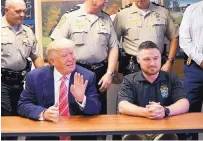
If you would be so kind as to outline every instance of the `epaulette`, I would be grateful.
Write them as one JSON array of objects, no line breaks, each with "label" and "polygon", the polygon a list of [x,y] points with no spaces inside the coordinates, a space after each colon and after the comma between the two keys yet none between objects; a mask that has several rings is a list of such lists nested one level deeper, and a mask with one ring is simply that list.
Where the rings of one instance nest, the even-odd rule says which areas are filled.
[{"label": "epaulette", "polygon": [[127,8],[131,7],[132,5],[132,3],[131,3],[127,5],[123,8],[121,8],[117,11],[119,12],[124,9]]},{"label": "epaulette", "polygon": [[80,9],[80,6],[74,6],[76,7],[72,8],[68,11],[66,11],[67,15],[69,13],[77,10]]},{"label": "epaulette", "polygon": [[109,14],[102,10],[101,12],[109,16]]},{"label": "epaulette", "polygon": [[153,4],[157,6],[160,6],[166,8],[162,5],[160,5],[154,2],[150,2]]}]

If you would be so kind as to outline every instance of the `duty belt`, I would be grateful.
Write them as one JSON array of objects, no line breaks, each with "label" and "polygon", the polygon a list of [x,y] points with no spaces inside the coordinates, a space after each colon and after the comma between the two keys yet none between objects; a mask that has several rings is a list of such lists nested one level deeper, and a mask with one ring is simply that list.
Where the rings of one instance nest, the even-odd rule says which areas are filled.
[{"label": "duty belt", "polygon": [[132,55],[126,53],[126,57],[127,56],[129,60],[132,60],[136,62],[134,63],[137,63],[137,59],[136,56],[132,56]]},{"label": "duty belt", "polygon": [[190,66],[193,62],[193,60],[184,53],[184,64],[187,64],[185,65]]},{"label": "duty belt", "polygon": [[23,82],[25,79],[27,72],[26,70],[20,71],[16,71],[9,69],[5,68],[1,68],[1,75],[2,81],[10,81],[14,83],[17,82]]},{"label": "duty belt", "polygon": [[103,61],[99,63],[93,63],[93,64],[81,61],[77,61],[77,64],[92,71],[102,68],[106,67],[106,63],[107,65],[106,61]]}]

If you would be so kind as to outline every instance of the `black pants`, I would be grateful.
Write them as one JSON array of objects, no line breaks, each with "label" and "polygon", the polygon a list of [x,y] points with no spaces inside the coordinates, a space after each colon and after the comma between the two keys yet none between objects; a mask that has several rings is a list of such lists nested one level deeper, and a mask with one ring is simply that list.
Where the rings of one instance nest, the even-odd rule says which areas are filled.
[{"label": "black pants", "polygon": [[[107,114],[107,92],[100,92],[99,89],[101,86],[102,85],[98,85],[98,84],[100,80],[106,72],[107,68],[107,64],[103,65],[105,66],[97,69],[92,69],[93,67],[78,63],[77,64],[95,73],[96,75],[96,85],[97,91],[99,94],[99,99],[101,103],[101,109],[100,114]],[[106,136],[97,136],[97,139],[102,140],[106,140]],[[88,139],[86,140],[90,140],[92,139]],[[82,139],[77,139],[80,140]]]},{"label": "black pants", "polygon": [[[60,140],[59,137],[53,136],[47,136],[41,137],[35,136],[37,137],[26,137],[26,140]],[[96,140],[97,138],[97,136],[71,136],[71,140]]]},{"label": "black pants", "polygon": [[107,94],[106,92],[102,92],[102,94],[99,90],[99,89],[101,86],[102,85],[98,85],[98,84],[100,80],[106,72],[107,68],[107,64],[105,63],[104,62],[104,66],[97,69],[93,69],[95,68],[90,66],[91,65],[80,64],[82,63],[77,63],[77,65],[79,65],[95,73],[96,77],[96,85],[97,91],[99,94],[99,99],[101,103],[101,110],[100,114],[107,114]]},{"label": "black pants", "polygon": [[[21,93],[23,89],[23,83],[19,82],[18,84],[13,84],[12,82],[4,81],[2,78],[1,87],[1,116],[15,116],[19,115],[17,113],[17,104]],[[17,140],[17,137],[3,137],[0,139],[5,140]]]},{"label": "black pants", "polygon": [[[99,99],[101,103],[101,109],[100,114],[107,114],[107,92],[106,91],[104,92],[100,92],[99,89],[101,86],[102,85],[98,85],[98,84],[100,80],[106,72],[106,70],[107,69],[103,68],[98,72],[95,72],[96,76],[96,85],[97,91],[99,94]],[[92,71],[94,71],[93,69]]]}]

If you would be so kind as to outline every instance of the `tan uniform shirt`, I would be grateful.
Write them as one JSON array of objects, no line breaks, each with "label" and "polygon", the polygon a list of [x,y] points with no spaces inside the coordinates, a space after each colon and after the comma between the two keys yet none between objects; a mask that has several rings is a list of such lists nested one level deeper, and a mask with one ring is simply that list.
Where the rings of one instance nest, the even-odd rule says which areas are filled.
[{"label": "tan uniform shirt", "polygon": [[67,38],[73,40],[75,43],[75,51],[76,59],[82,61],[89,63],[98,63],[106,59],[108,54],[108,49],[114,47],[118,47],[118,43],[117,38],[110,16],[103,12],[99,12],[98,15],[93,15],[87,14],[84,3],[82,4],[80,8],[74,11],[66,13],[63,15],[59,23],[56,27],[50,37],[54,39],[59,38]]},{"label": "tan uniform shirt", "polygon": [[28,27],[24,25],[20,25],[19,29],[17,32],[12,29],[12,28],[7,22],[5,18],[5,17],[2,18],[1,35],[1,68],[6,68],[18,71],[25,69],[27,63],[26,59],[29,57],[33,60],[34,60],[39,56],[39,52],[37,51],[36,46],[37,41],[31,29]]},{"label": "tan uniform shirt", "polygon": [[164,46],[164,39],[165,35],[170,41],[178,36],[179,25],[174,24],[173,20],[170,15],[168,10],[160,6],[157,6],[151,3],[150,4],[150,5],[146,12],[144,12],[141,10],[134,4],[124,9],[120,10],[121,11],[117,13],[116,19],[115,17],[114,24],[115,30],[119,39],[123,36],[123,47],[125,51],[129,54],[134,55],[136,56],[137,54],[138,47],[142,42],[150,40],[157,44],[161,51],[162,53]]}]

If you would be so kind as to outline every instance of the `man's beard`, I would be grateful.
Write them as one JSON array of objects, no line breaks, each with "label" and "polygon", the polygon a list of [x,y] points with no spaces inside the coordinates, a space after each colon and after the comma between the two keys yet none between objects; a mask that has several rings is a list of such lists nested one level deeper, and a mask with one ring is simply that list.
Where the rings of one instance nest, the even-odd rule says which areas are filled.
[{"label": "man's beard", "polygon": [[157,67],[152,68],[156,70],[150,71],[150,68],[144,69],[140,69],[147,75],[154,75],[158,73],[159,72],[159,68],[158,70]]}]

